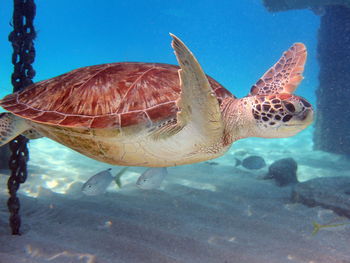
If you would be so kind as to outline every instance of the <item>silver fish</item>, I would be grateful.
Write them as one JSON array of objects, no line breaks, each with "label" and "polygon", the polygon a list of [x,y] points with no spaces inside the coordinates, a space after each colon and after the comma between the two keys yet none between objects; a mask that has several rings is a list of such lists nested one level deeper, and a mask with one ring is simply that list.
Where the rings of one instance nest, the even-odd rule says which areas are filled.
[{"label": "silver fish", "polygon": [[84,184],[82,187],[82,192],[86,195],[92,196],[99,195],[105,193],[107,188],[111,183],[113,181],[115,181],[117,185],[121,188],[121,183],[120,178],[124,173],[127,169],[129,167],[125,167],[118,172],[116,176],[111,175],[111,168],[108,169],[100,172],[94,175],[90,178]]},{"label": "silver fish", "polygon": [[244,168],[254,170],[260,169],[266,166],[265,160],[262,157],[258,156],[250,156],[246,158],[242,160],[242,161],[236,158],[235,157],[236,161],[235,167],[242,165]]},{"label": "silver fish", "polygon": [[142,174],[138,179],[136,183],[137,187],[138,187],[145,190],[155,189],[159,188],[163,180],[167,174],[167,168],[163,167],[159,168],[150,168],[148,169],[144,172]]}]

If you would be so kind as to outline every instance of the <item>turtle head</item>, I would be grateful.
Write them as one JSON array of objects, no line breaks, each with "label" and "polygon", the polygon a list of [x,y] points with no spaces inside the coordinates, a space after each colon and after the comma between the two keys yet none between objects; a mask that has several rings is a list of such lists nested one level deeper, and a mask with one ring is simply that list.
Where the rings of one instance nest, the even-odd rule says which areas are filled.
[{"label": "turtle head", "polygon": [[255,137],[276,138],[280,138],[292,136],[303,130],[312,123],[313,117],[313,110],[311,104],[302,98],[291,94],[281,94],[267,95],[260,95],[248,97],[246,99],[250,99],[251,113],[255,128],[253,133]]}]

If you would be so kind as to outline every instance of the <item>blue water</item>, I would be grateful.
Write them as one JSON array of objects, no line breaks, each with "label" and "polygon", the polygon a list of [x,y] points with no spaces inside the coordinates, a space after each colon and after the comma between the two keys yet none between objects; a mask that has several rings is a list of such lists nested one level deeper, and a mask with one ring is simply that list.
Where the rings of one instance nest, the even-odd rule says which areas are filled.
[{"label": "blue water", "polygon": [[[39,35],[35,43],[37,53],[34,66],[37,72],[35,79],[37,81],[53,77],[79,67],[110,62],[132,61],[177,63],[170,45],[171,38],[167,33],[172,32],[181,38],[195,54],[207,74],[213,77],[237,96],[241,97],[247,94],[252,84],[271,66],[277,61],[283,51],[287,49],[295,42],[303,42],[307,45],[309,54],[304,80],[296,93],[305,97],[313,103],[315,101],[314,92],[317,85],[316,37],[320,18],[308,10],[273,13],[267,12],[260,0],[240,1],[214,1],[206,0],[182,1],[178,0],[174,1],[153,0],[149,1],[134,0],[130,1],[118,1],[108,0],[97,2],[93,0],[79,1],[37,1],[37,15],[34,22]],[[0,55],[0,96],[11,92],[10,75],[12,71],[11,58],[12,49],[6,37],[11,30],[10,24],[12,9],[11,1],[1,1],[0,6]]]},{"label": "blue water", "polygon": [[[310,127],[296,136],[283,139],[270,139],[252,138],[238,141],[226,155],[211,162],[169,168],[169,174],[160,190],[145,192],[135,189],[135,181],[143,171],[144,167],[130,167],[122,180],[122,189],[111,186],[106,194],[89,199],[81,195],[81,185],[95,173],[111,166],[92,160],[48,139],[31,140],[29,144],[30,155],[28,181],[20,187],[23,203],[24,235],[26,250],[9,238],[7,222],[8,213],[4,205],[0,211],[0,244],[9,246],[0,246],[0,263],[6,255],[26,259],[30,256],[36,262],[69,262],[57,259],[58,255],[82,262],[80,253],[92,253],[98,262],[176,262],[212,262],[255,263],[280,262],[321,263],[350,262],[348,252],[349,226],[323,230],[315,237],[311,237],[313,221],[328,224],[348,222],[330,210],[319,207],[313,208],[290,202],[291,187],[280,188],[270,181],[262,180],[272,163],[281,158],[292,157],[298,164],[298,179],[302,182],[318,177],[349,176],[350,162],[343,156],[313,150],[313,128]],[[238,97],[247,95],[251,87],[280,57],[294,42],[303,42],[308,47],[308,57],[303,80],[296,93],[316,105],[315,91],[318,85],[317,38],[321,18],[308,9],[276,13],[267,12],[261,0],[238,1],[187,0],[127,0],[83,0],[36,0],[37,11],[35,26],[37,31],[35,68],[36,74],[34,82],[51,78],[76,68],[103,63],[133,61],[177,64],[170,42],[169,31],[182,39],[195,55],[206,72]],[[7,36],[11,31],[12,1],[0,1],[0,98],[12,92],[10,80],[13,69],[11,62],[12,48]],[[257,171],[234,165],[238,160],[257,154],[265,159],[267,166]],[[6,175],[0,173],[0,201],[5,204]],[[154,260],[157,251],[168,260]],[[121,167],[114,166],[113,174]]]}]

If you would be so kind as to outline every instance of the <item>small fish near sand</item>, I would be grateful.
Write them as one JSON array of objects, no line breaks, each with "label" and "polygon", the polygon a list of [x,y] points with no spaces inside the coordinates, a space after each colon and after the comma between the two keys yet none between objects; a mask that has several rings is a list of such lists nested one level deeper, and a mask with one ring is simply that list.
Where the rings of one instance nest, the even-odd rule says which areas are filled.
[{"label": "small fish near sand", "polygon": [[129,167],[126,167],[122,169],[114,176],[111,173],[111,168],[102,171],[94,175],[86,181],[82,187],[82,192],[86,195],[90,196],[94,196],[99,195],[105,193],[107,188],[111,183],[114,180],[120,189],[122,187],[120,178],[125,172],[128,168]]},{"label": "small fish near sand", "polygon": [[236,158],[236,167],[240,165],[247,169],[253,170],[257,170],[267,166],[265,161],[262,157],[258,156],[250,156],[246,158],[242,160],[242,161]]},{"label": "small fish near sand", "polygon": [[350,223],[350,222],[335,224],[327,224],[323,225],[316,222],[314,222],[312,223],[314,228],[312,234],[312,236],[315,236],[321,229],[326,228],[331,228],[338,227],[346,225],[349,225]]},{"label": "small fish near sand", "polygon": [[136,183],[136,184],[138,188],[146,190],[157,189],[160,187],[163,180],[167,174],[167,168],[163,167],[159,168],[158,167],[156,168],[150,168],[148,169],[144,172],[142,174],[138,179]]}]

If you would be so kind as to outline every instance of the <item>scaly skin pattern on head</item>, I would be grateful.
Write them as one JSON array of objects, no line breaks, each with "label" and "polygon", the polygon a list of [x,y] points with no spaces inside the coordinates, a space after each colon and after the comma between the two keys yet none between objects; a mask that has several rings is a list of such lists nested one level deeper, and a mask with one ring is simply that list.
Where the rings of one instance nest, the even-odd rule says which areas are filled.
[{"label": "scaly skin pattern on head", "polygon": [[311,104],[301,97],[292,94],[296,89],[303,78],[302,74],[306,60],[307,54],[306,47],[301,43],[296,43],[285,51],[275,65],[266,72],[251,89],[249,95],[241,99],[228,98],[224,100],[221,106],[222,115],[224,120],[225,126],[224,144],[230,144],[239,139],[250,137],[279,138],[292,136],[303,130],[312,123],[313,117],[313,110]]},{"label": "scaly skin pattern on head", "polygon": [[250,137],[277,138],[281,138],[293,136],[304,129],[311,124],[313,117],[313,111],[311,106],[304,98],[289,94],[275,94],[263,96],[264,95],[251,96],[240,99],[227,98],[222,104],[222,115],[226,124],[225,131],[225,144],[232,143],[239,139]]},{"label": "scaly skin pattern on head", "polygon": [[304,99],[290,94],[274,94],[276,95],[262,96],[255,96],[253,105],[252,106],[252,113],[254,117],[257,121],[258,125],[265,128],[272,127],[280,127],[284,122],[288,126],[292,126],[295,121],[303,121],[307,118],[308,114],[311,109],[311,105]]}]

